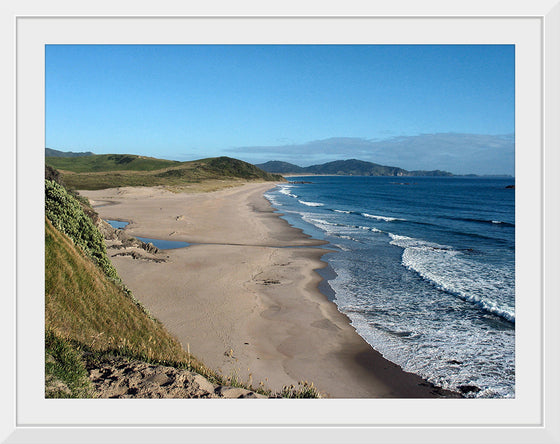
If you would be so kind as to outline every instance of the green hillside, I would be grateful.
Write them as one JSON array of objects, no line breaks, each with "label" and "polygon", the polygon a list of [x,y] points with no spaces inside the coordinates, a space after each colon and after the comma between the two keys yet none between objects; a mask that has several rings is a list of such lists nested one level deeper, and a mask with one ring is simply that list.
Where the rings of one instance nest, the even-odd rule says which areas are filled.
[{"label": "green hillside", "polygon": [[91,172],[124,171],[152,171],[179,165],[181,162],[127,154],[108,154],[106,155],[96,155],[73,157],[46,157],[46,163],[51,166],[60,170],[71,171],[76,173]]},{"label": "green hillside", "polygon": [[72,189],[98,189],[128,186],[180,186],[212,180],[284,181],[282,176],[265,172],[253,165],[243,161],[227,157],[210,158],[186,162],[171,161],[132,155],[105,155],[101,156],[76,157],[72,158],[46,157],[46,164],[59,170],[65,185]]}]

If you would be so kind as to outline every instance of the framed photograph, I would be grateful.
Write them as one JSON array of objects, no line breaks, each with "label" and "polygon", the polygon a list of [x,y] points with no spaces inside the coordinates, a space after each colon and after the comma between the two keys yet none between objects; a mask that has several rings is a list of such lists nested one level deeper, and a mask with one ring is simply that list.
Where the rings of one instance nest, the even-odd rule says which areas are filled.
[{"label": "framed photograph", "polygon": [[[5,189],[9,216],[4,217],[10,248],[4,279],[8,282],[1,322],[6,360],[0,371],[5,382],[0,435],[2,442],[232,442],[391,442],[436,443],[455,442],[560,443],[559,331],[558,270],[560,182],[556,171],[560,164],[560,1],[531,2],[487,2],[462,4],[437,1],[338,4],[332,1],[272,6],[253,1],[188,4],[136,2],[128,4],[77,6],[62,2],[10,2],[2,11],[4,59],[11,68],[3,70],[4,105],[3,134],[8,157]],[[408,223],[398,212],[374,213],[329,204],[337,219],[316,221],[323,201],[303,196],[283,208],[303,216],[287,221],[305,232],[299,221],[313,220],[316,227],[346,223],[363,237],[363,246],[382,231],[387,245],[399,247],[398,270],[412,270],[421,284],[442,289],[486,311],[491,319],[477,332],[466,327],[469,314],[455,310],[452,318],[433,317],[431,342],[442,336],[458,335],[454,348],[474,360],[468,363],[444,354],[447,364],[461,367],[465,373],[479,371],[492,377],[441,385],[465,396],[430,400],[421,396],[360,397],[338,380],[339,394],[328,399],[54,399],[45,397],[45,149],[54,130],[73,134],[72,120],[48,120],[49,109],[75,107],[75,113],[84,113],[79,102],[56,101],[56,94],[84,94],[83,84],[72,73],[95,65],[75,66],[63,51],[71,47],[73,52],[99,50],[89,63],[106,63],[106,77],[119,79],[106,106],[92,111],[116,116],[119,99],[136,94],[132,85],[145,81],[140,54],[146,47],[167,77],[177,62],[203,51],[215,67],[200,69],[206,76],[185,99],[200,108],[215,106],[215,142],[229,149],[223,151],[262,166],[268,160],[299,160],[307,166],[337,160],[349,142],[343,137],[354,137],[365,160],[376,161],[371,154],[388,143],[393,157],[385,163],[403,167],[386,181],[395,200],[401,189],[423,183],[435,190],[439,183],[405,178],[445,174],[447,165],[457,165],[454,175],[505,175],[492,186],[510,189],[512,219],[469,220],[467,208],[452,229],[458,231],[465,223],[487,224],[489,229],[501,229],[499,245],[515,245],[484,268],[475,259],[462,265],[477,274],[481,288],[464,287],[453,271],[455,252],[442,241],[421,243],[404,229],[398,234],[388,228]],[[327,83],[312,74],[284,90],[298,93],[280,98],[270,93],[271,115],[284,120],[295,140],[276,138],[276,146],[243,146],[242,129],[227,120],[228,104],[212,100],[212,73],[232,68],[232,84],[265,75],[264,62],[291,53],[336,73]],[[323,109],[313,122],[332,128],[331,139],[312,144],[323,136],[309,133],[302,116],[319,110],[305,105],[315,87],[333,108],[343,102],[328,102],[329,88],[358,98],[362,85],[380,80],[374,75],[362,77],[358,62],[375,64],[380,71],[395,57],[407,73],[393,71],[370,123],[374,136],[353,125],[352,135],[343,131],[362,110],[357,102],[346,107],[346,121],[336,109]],[[397,365],[430,381],[447,381],[445,370],[429,367],[430,344],[419,345],[411,355],[393,341],[379,351]],[[162,129],[114,127],[110,133],[121,146],[145,140],[147,146],[179,123],[166,114],[159,123]],[[456,146],[438,157],[453,160],[420,162],[421,154],[412,145],[438,143]],[[448,132],[442,140],[437,121],[466,120],[453,128],[479,128],[479,134],[501,134],[492,138]],[[457,68],[448,76],[465,76],[469,89],[459,90],[436,71],[447,56]],[[349,316],[352,326],[369,343],[384,339],[367,337],[367,322],[389,328],[379,316],[375,320]],[[496,288],[516,298],[490,302],[470,295],[486,291],[498,280]],[[476,69],[491,64],[494,76],[511,87],[504,94]],[[488,100],[495,107],[473,120],[469,103]],[[431,80],[422,100],[407,86],[416,79]],[[188,161],[206,157],[202,136],[188,156],[177,160]],[[478,144],[492,145],[505,156],[488,156],[472,148]],[[297,192],[288,187],[268,199],[277,203]],[[240,85],[237,98],[247,111],[253,104]],[[402,337],[412,334],[392,317],[391,326]],[[153,106],[177,106],[173,91],[162,89],[168,103]],[[480,343],[488,344],[488,355],[466,353]],[[149,105],[139,101],[136,115],[152,116]],[[445,102],[464,98],[464,115]],[[274,287],[277,278],[264,276],[258,285]],[[350,233],[336,232],[341,252]],[[198,232],[199,243],[214,243],[213,237]],[[51,87],[48,81],[53,73],[65,80]],[[304,345],[295,343],[283,349],[288,355]],[[307,182],[302,167],[294,187]],[[354,284],[339,278],[337,291]],[[382,133],[401,118],[397,132]],[[338,50],[336,66],[324,61]],[[193,80],[178,69],[173,78]],[[183,214],[168,214],[170,221],[184,220]],[[466,245],[460,252],[475,255],[477,250]],[[89,201],[108,199],[91,191]],[[323,323],[315,327],[324,331],[338,327]],[[435,209],[421,221],[426,226],[434,215]],[[109,71],[116,66],[128,66],[129,71]],[[105,48],[118,48],[118,55],[103,52]],[[284,152],[286,158],[270,158],[275,152]],[[339,174],[325,169],[310,174]],[[350,221],[353,216],[364,218],[363,224]],[[415,117],[409,117],[407,108],[414,108]],[[297,108],[294,119],[285,114]],[[190,137],[200,136],[193,126]]]}]

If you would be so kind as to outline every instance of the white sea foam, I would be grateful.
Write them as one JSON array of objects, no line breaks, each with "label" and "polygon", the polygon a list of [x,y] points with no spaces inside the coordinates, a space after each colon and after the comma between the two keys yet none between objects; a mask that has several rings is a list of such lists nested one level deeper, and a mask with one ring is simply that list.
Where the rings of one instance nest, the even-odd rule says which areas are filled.
[{"label": "white sea foam", "polygon": [[382,233],[383,231],[376,228],[375,227],[359,226],[360,229],[373,232],[377,232]]},{"label": "white sea foam", "polygon": [[440,289],[457,296],[466,301],[473,303],[486,311],[497,315],[511,322],[515,322],[515,309],[507,305],[502,301],[506,300],[505,293],[513,292],[514,288],[507,288],[504,283],[511,272],[504,268],[497,268],[489,264],[483,265],[467,259],[463,253],[447,246],[399,235],[388,233],[392,239],[391,244],[403,247],[402,264],[409,269],[416,272],[424,279],[430,282]]},{"label": "white sea foam", "polygon": [[304,220],[311,223],[320,225],[337,226],[341,226],[338,224],[334,223],[321,219],[314,217],[314,215],[304,215]]},{"label": "white sea foam", "polygon": [[265,192],[264,196],[271,204],[274,207],[282,206],[282,204],[276,199],[274,195],[266,193]]},{"label": "white sea foam", "polygon": [[[368,343],[386,358],[398,364],[406,371],[418,374],[436,385],[447,389],[458,390],[461,385],[476,385],[482,390],[477,393],[471,393],[469,397],[489,398],[514,396],[513,383],[514,376],[509,372],[514,366],[514,355],[502,355],[502,349],[512,347],[514,339],[514,330],[490,332],[472,328],[472,322],[470,318],[441,317],[445,310],[439,311],[431,309],[418,312],[419,304],[424,304],[424,300],[407,304],[407,294],[399,294],[372,283],[371,290],[363,278],[354,275],[347,266],[340,268],[335,265],[336,278],[329,282],[336,294],[335,302],[341,311],[349,317],[354,328]],[[427,304],[454,304],[452,295],[447,298],[439,298]]]},{"label": "white sea foam", "polygon": [[324,204],[323,203],[309,202],[301,200],[298,200],[301,204],[312,207],[317,207],[324,206]]},{"label": "white sea foam", "polygon": [[373,219],[386,221],[389,222],[399,220],[406,220],[404,219],[403,219],[392,217],[376,215],[374,215],[366,213],[362,213],[361,212],[362,216]]},{"label": "white sea foam", "polygon": [[347,214],[351,214],[351,212],[349,211],[343,210],[339,210],[335,209],[332,211],[339,213]]},{"label": "white sea foam", "polygon": [[352,237],[347,235],[337,234],[336,236],[343,239],[351,240],[356,242],[360,242],[360,241]]},{"label": "white sea foam", "polygon": [[295,194],[291,193],[292,186],[287,185],[283,185],[282,187],[281,185],[278,191],[280,193],[288,196],[290,197],[297,198],[299,197]]}]

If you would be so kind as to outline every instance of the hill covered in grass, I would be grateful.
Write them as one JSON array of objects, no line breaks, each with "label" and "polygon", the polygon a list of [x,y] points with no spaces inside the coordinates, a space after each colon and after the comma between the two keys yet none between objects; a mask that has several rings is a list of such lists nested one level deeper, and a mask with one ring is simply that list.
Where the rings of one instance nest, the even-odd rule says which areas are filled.
[{"label": "hill covered in grass", "polygon": [[71,171],[76,173],[91,172],[126,171],[153,171],[175,166],[181,164],[181,162],[154,158],[143,156],[124,154],[108,154],[104,155],[98,155],[67,157],[46,157],[46,163],[51,166],[59,170]]},{"label": "hill covered in grass", "polygon": [[67,158],[57,157],[45,157],[46,164],[60,171],[63,182],[71,189],[98,189],[129,186],[179,186],[211,180],[264,181],[284,181],[281,175],[266,172],[253,165],[243,161],[227,157],[208,158],[194,161],[182,162],[165,160],[133,155],[122,155],[99,155]]}]

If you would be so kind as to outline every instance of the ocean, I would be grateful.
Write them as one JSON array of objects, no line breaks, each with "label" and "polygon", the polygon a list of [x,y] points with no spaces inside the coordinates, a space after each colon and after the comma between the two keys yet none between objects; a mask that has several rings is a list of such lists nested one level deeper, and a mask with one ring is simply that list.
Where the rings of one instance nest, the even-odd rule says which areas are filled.
[{"label": "ocean", "polygon": [[289,178],[290,183],[281,184],[264,195],[289,223],[315,238],[330,242],[324,247],[335,250],[322,256],[330,266],[320,272],[332,290],[326,293],[350,319],[354,328],[371,346],[391,361],[441,387],[461,391],[469,397],[492,398],[515,398],[515,189],[505,187],[515,184],[513,178],[311,176]]}]

